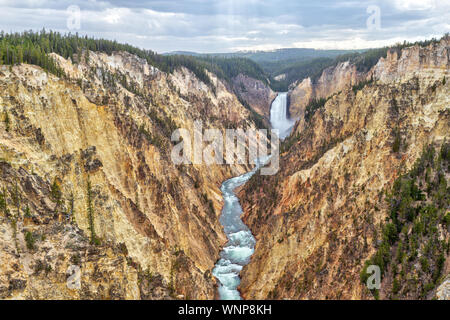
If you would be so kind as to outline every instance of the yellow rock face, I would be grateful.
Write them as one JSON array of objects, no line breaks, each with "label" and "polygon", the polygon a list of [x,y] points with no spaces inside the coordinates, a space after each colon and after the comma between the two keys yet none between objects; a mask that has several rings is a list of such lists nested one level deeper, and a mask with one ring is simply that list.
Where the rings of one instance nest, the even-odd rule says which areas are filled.
[{"label": "yellow rock face", "polygon": [[310,78],[305,79],[292,89],[289,94],[290,98],[290,112],[293,118],[299,119],[299,127],[303,128],[305,124],[304,121],[304,116],[305,108],[312,99],[326,98],[338,92],[349,88],[368,76],[364,73],[358,72],[355,66],[347,61],[339,63],[336,67],[330,67],[324,70],[319,78],[314,84]]},{"label": "yellow rock face", "polygon": [[[244,166],[175,166],[170,159],[170,134],[178,127],[192,130],[194,120],[203,120],[204,127],[224,129],[233,126],[253,127],[247,119],[249,113],[214,75],[210,75],[216,85],[215,92],[184,68],[169,76],[129,53],[116,53],[111,56],[90,52],[89,61],[74,65],[69,61],[54,55],[71,79],[59,79],[36,66],[26,65],[0,67],[0,102],[4,120],[0,125],[1,171],[0,186],[5,189],[6,209],[0,215],[0,242],[3,267],[0,272],[0,298],[61,298],[104,299],[167,298],[181,296],[194,299],[214,298],[215,282],[210,272],[226,239],[218,219],[222,203],[219,187],[224,180],[249,170]],[[73,291],[67,288],[68,269],[72,264],[81,268],[81,288]],[[98,245],[88,243],[94,232]],[[56,183],[60,189],[60,197],[52,186]],[[14,199],[16,194],[21,197],[17,207]],[[25,207],[30,211],[25,218]]]},{"label": "yellow rock face", "polygon": [[[449,65],[449,49],[448,39],[426,48],[405,48],[399,57],[391,53],[386,60],[381,60],[371,71],[377,81],[364,87],[355,94],[351,89],[344,89],[332,97],[323,108],[318,110],[307,125],[297,127],[295,134],[299,136],[281,158],[279,175],[271,177],[253,177],[240,193],[244,211],[244,221],[249,225],[257,240],[256,248],[250,263],[242,271],[241,291],[244,297],[250,299],[276,298],[281,299],[362,299],[371,297],[362,285],[359,276],[365,260],[373,254],[373,247],[366,245],[373,242],[373,232],[385,218],[388,210],[383,191],[393,183],[400,173],[410,169],[426,145],[432,144],[438,147],[449,137],[450,128]],[[394,131],[399,129],[402,145],[399,152],[393,152]],[[306,100],[311,96],[308,85],[294,89]]]}]

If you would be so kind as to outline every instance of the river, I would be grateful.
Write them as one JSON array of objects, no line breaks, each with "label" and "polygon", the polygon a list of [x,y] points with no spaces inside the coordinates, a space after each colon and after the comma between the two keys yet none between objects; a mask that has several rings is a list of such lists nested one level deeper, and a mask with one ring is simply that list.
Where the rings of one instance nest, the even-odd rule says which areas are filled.
[{"label": "river", "polygon": [[[240,283],[240,272],[245,265],[249,263],[251,255],[253,254],[256,241],[251,232],[241,219],[242,209],[238,198],[234,192],[235,189],[245,184],[256,172],[262,163],[259,163],[253,170],[240,176],[232,178],[224,182],[221,187],[224,203],[220,220],[228,239],[227,243],[220,254],[220,258],[212,272],[219,281],[218,291],[221,300],[240,300],[242,299],[237,289]],[[284,139],[291,131],[295,121],[288,119],[287,104],[287,93],[279,93],[272,104],[270,114],[270,121],[273,129],[278,129],[280,132],[280,139]]]}]

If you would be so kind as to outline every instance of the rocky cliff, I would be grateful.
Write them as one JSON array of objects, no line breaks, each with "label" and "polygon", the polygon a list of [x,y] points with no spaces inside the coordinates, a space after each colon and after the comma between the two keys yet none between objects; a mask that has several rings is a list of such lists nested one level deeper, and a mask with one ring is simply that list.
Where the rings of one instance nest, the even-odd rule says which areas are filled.
[{"label": "rocky cliff", "polygon": [[243,74],[240,74],[232,80],[234,88],[238,95],[242,97],[258,114],[262,116],[268,121],[270,117],[270,107],[277,94],[267,85],[262,82],[261,80],[257,80]]},{"label": "rocky cliff", "polygon": [[293,89],[289,91],[290,103],[289,109],[292,118],[299,119],[298,124],[303,129],[305,125],[305,107],[314,99],[327,98],[333,94],[350,87],[364,80],[368,77],[367,73],[357,71],[357,66],[347,61],[336,64],[336,66],[329,67],[324,70],[318,80],[312,82],[311,78],[307,78],[298,84],[293,86]]},{"label": "rocky cliff", "polygon": [[[0,66],[0,103],[3,120],[0,125],[0,208],[0,251],[2,266],[0,273],[0,298],[70,298],[95,299],[184,298],[199,299],[214,298],[216,291],[211,271],[226,238],[218,219],[222,205],[219,187],[223,180],[249,170],[243,166],[175,166],[170,159],[171,133],[178,127],[192,130],[194,120],[203,120],[204,127],[222,128],[254,126],[248,121],[249,113],[221,80],[210,74],[214,87],[207,86],[184,67],[171,74],[161,72],[142,59],[125,52],[117,52],[109,56],[103,53],[84,52],[77,64],[53,54],[68,78],[58,78],[33,65]],[[67,282],[77,271],[81,279],[79,288],[68,287]]]},{"label": "rocky cliff", "polygon": [[[244,220],[258,240],[250,263],[242,271],[241,293],[246,299],[331,299],[366,299],[374,298],[360,278],[365,261],[385,247],[383,259],[399,248],[398,242],[408,236],[408,225],[404,223],[406,235],[402,235],[386,249],[383,242],[386,224],[397,222],[392,216],[392,199],[387,196],[400,175],[411,169],[427,146],[438,152],[449,138],[450,127],[449,67],[450,57],[449,38],[444,38],[441,42],[427,47],[416,46],[403,49],[402,54],[390,53],[369,72],[374,75],[374,81],[354,91],[344,83],[352,83],[359,77],[351,67],[342,65],[342,79],[328,89],[323,86],[316,90],[320,96],[327,96],[331,92],[336,92],[308,121],[297,125],[295,131],[281,148],[280,173],[271,177],[255,175],[240,193],[244,211]],[[388,266],[382,283],[381,298],[431,298],[436,291],[435,286],[450,272],[448,254],[449,228],[441,218],[435,218],[435,230],[440,230],[435,250],[440,250],[445,263],[439,262],[440,269],[432,262],[426,268],[418,262],[434,255],[425,250],[427,238],[420,237],[415,240],[416,252],[409,261],[415,262],[407,268]],[[405,277],[412,277],[421,292],[410,291],[397,284],[402,270]],[[449,175],[440,169],[429,172],[428,179],[438,179],[437,185],[448,185]],[[296,88],[300,98],[308,100],[316,91],[311,89],[310,80],[305,80],[302,87]],[[427,272],[437,273],[436,282],[428,285]],[[444,195],[449,192],[442,186]]]}]

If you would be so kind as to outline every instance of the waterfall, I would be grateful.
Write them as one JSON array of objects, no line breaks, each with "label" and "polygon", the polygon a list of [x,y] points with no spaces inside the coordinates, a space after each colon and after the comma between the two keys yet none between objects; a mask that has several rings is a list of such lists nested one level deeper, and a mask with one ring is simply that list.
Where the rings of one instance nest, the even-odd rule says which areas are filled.
[{"label": "waterfall", "polygon": [[270,122],[273,129],[279,129],[279,135],[280,139],[285,139],[290,133],[296,121],[288,118],[287,93],[279,93],[275,100],[273,101],[270,112]]},{"label": "waterfall", "polygon": [[[258,164],[253,170],[242,175],[228,180],[223,183],[221,187],[224,203],[220,220],[228,239],[227,243],[223,249],[212,273],[219,281],[218,291],[221,300],[240,300],[242,299],[237,289],[240,283],[240,279],[239,275],[243,267],[250,262],[250,258],[253,253],[256,242],[251,232],[241,219],[242,210],[238,198],[234,192],[236,188],[245,184],[265,162],[268,158],[264,159],[259,159]],[[272,104],[270,114],[270,121],[273,129],[278,129],[280,139],[284,139],[289,135],[296,121],[288,118],[287,93],[279,93]]]}]

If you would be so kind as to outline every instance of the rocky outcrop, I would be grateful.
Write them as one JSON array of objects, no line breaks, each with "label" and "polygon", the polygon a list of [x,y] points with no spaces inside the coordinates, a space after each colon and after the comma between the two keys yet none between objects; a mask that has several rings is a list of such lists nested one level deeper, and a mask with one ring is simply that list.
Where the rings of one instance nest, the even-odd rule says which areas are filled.
[{"label": "rocky outcrop", "polygon": [[[208,87],[185,68],[170,74],[161,72],[140,58],[124,52],[117,52],[109,56],[103,53],[85,52],[78,65],[53,54],[69,78],[61,79],[33,65],[0,66],[0,102],[4,121],[0,124],[1,168],[0,188],[3,192],[4,203],[0,215],[0,241],[2,262],[6,267],[0,270],[0,298],[69,298],[104,299],[184,297],[194,299],[212,298],[216,295],[215,282],[211,270],[226,239],[218,219],[222,202],[220,188],[221,181],[249,170],[244,166],[175,166],[170,159],[171,135],[176,128],[192,129],[194,120],[203,120],[204,126],[222,129],[240,126],[245,128],[255,126],[248,120],[249,112],[223,82],[210,73],[216,88]],[[68,289],[66,282],[72,265],[79,266],[81,275],[81,289]]]},{"label": "rocky outcrop", "polygon": [[293,89],[289,92],[290,102],[289,109],[292,117],[299,120],[298,126],[302,128],[305,126],[304,118],[306,106],[314,99],[326,98],[338,92],[348,88],[367,78],[367,74],[360,72],[358,72],[356,66],[348,61],[339,63],[335,66],[329,67],[324,70],[318,80],[314,82],[309,78],[305,79],[297,85],[294,85]]},{"label": "rocky outcrop", "polygon": [[[360,273],[366,260],[375,252],[381,229],[389,210],[384,191],[389,189],[400,174],[411,168],[425,146],[432,145],[438,149],[449,136],[450,110],[449,92],[448,43],[445,38],[440,44],[421,49],[405,48],[398,61],[389,56],[391,63],[381,60],[373,70],[376,80],[356,92],[344,88],[330,98],[323,108],[318,109],[307,126],[297,126],[295,131],[283,145],[279,174],[269,177],[255,175],[240,192],[244,213],[244,220],[253,232],[257,241],[255,251],[250,263],[242,270],[241,295],[247,299],[369,299],[373,297],[360,280]],[[416,70],[412,67],[415,55],[425,55],[419,59],[425,63],[416,66]],[[448,263],[442,273],[449,274]],[[444,241],[448,241],[448,231],[444,235]],[[304,88],[303,95],[308,96],[308,91]],[[392,70],[398,70],[391,79]]]},{"label": "rocky outcrop", "polygon": [[289,104],[289,110],[291,117],[298,120],[299,124],[298,124],[301,128],[305,128],[305,113],[306,107],[311,100],[316,98],[315,97],[314,87],[311,79],[307,78],[302,81],[299,85],[295,86],[293,90],[288,93],[290,103]]},{"label": "rocky outcrop", "polygon": [[450,277],[447,277],[444,281],[438,288],[436,294],[436,298],[439,300],[450,300]]},{"label": "rocky outcrop", "polygon": [[373,77],[383,82],[391,82],[403,78],[414,76],[415,74],[423,76],[429,73],[440,72],[448,70],[450,63],[450,37],[446,36],[438,43],[432,43],[426,47],[415,45],[404,49],[400,52],[396,50],[388,50],[386,58],[381,58],[375,67],[371,70],[370,74],[373,74]]}]

